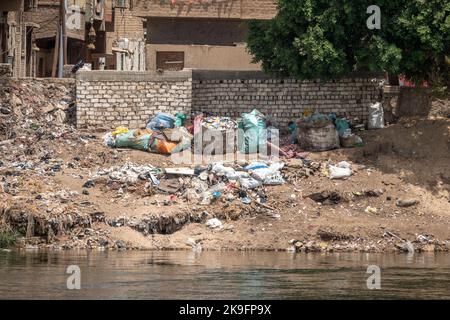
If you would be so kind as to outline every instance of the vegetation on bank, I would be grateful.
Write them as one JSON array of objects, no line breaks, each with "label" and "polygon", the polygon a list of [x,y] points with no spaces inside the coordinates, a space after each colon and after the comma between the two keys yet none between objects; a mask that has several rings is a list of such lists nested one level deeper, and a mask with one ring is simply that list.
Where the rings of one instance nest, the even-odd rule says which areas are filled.
[{"label": "vegetation on bank", "polygon": [[7,226],[0,228],[0,248],[8,248],[13,246],[16,244],[17,238],[19,234]]}]

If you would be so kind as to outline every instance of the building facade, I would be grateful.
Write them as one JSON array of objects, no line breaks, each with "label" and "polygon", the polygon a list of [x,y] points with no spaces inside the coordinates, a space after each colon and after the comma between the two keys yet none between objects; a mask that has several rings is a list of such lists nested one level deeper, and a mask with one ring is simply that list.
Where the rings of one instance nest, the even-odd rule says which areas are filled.
[{"label": "building facade", "polygon": [[12,77],[32,77],[36,75],[36,64],[37,48],[35,42],[35,31],[39,26],[29,20],[29,16],[37,8],[37,0],[2,0],[0,3],[0,63],[7,63],[11,65]]},{"label": "building facade", "polygon": [[[57,63],[58,59],[61,27],[62,22],[65,26],[65,32],[67,40],[64,41],[66,47],[64,61],[64,65],[73,65],[81,60],[91,65],[92,69],[99,70],[107,69],[118,70],[140,71],[145,70],[145,46],[144,31],[145,19],[136,17],[131,14],[129,8],[114,0],[39,0],[39,5],[36,11],[32,13],[30,20],[40,26],[36,34],[36,42],[39,49],[37,61],[37,76],[42,77],[56,76],[58,67]],[[65,10],[61,12],[61,5],[64,1],[66,5]]]},{"label": "building facade", "polygon": [[260,65],[252,63],[252,57],[247,51],[246,45],[247,27],[245,22],[252,19],[271,19],[277,14],[276,0],[131,0],[131,8],[133,15],[147,18],[147,43],[146,47],[147,57],[147,70],[154,70],[160,69],[169,70],[179,70],[185,68],[227,70],[260,70]]}]

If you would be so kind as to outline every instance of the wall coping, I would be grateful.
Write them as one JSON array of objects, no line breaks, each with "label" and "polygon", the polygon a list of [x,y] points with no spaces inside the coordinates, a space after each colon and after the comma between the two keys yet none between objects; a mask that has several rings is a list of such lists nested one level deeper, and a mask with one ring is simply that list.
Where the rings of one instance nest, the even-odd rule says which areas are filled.
[{"label": "wall coping", "polygon": [[[314,82],[312,81],[320,82],[320,79],[312,80],[306,80],[296,79],[292,77],[285,77],[274,74],[266,73],[262,71],[252,70],[245,71],[237,70],[208,70],[192,69],[192,76],[193,80],[273,80],[277,79],[282,80],[296,80],[302,82]],[[350,79],[361,78],[365,79],[370,78],[384,78],[384,75],[380,73],[359,72],[350,74],[339,79],[334,79],[335,81],[339,81],[345,79]]]},{"label": "wall coping", "polygon": [[99,71],[97,70],[93,71],[81,70],[76,73],[76,81],[112,81],[110,82],[118,81],[130,81],[134,82],[147,81],[155,82],[174,81],[186,81],[192,79],[192,70],[174,71],[166,71],[162,73],[155,71],[123,71],[109,70]]}]

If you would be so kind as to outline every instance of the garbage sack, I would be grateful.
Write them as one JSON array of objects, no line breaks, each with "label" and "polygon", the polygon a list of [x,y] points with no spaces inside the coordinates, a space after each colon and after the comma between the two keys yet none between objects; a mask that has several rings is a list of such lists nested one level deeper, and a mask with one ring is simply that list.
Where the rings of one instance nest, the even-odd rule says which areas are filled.
[{"label": "garbage sack", "polygon": [[249,178],[241,177],[239,180],[239,182],[240,186],[244,189],[253,189],[258,187],[262,185],[262,181],[259,181],[253,178]]},{"label": "garbage sack", "polygon": [[117,135],[115,141],[115,148],[129,148],[138,150],[149,151],[149,142],[153,132],[148,129],[143,130],[129,130],[128,132]]},{"label": "garbage sack", "polygon": [[162,132],[165,136],[166,140],[178,144],[173,148],[171,149],[170,153],[173,154],[181,152],[190,148],[193,137],[188,131],[185,127],[177,127],[172,129],[170,128],[163,129]]},{"label": "garbage sack", "polygon": [[316,126],[304,125],[303,120],[300,120],[298,128],[298,133],[299,135],[298,140],[301,148],[305,150],[316,151],[325,151],[334,149],[339,148],[339,144],[340,145],[338,132],[336,131],[335,127],[330,121],[324,126]]},{"label": "garbage sack", "polygon": [[166,128],[174,128],[175,126],[175,118],[172,116],[168,114],[162,113],[158,113],[156,116],[149,121],[146,127],[154,131],[160,130]]},{"label": "garbage sack", "polygon": [[242,177],[247,178],[249,177],[248,173],[240,171],[236,171],[232,168],[223,166],[223,164],[221,163],[214,163],[211,170],[214,173],[219,176],[225,176],[227,179],[232,180],[238,180]]},{"label": "garbage sack", "polygon": [[270,168],[274,170],[280,170],[284,168],[285,164],[284,162],[275,162],[270,164]]},{"label": "garbage sack", "polygon": [[268,176],[274,175],[277,171],[270,168],[261,168],[251,171],[251,177],[255,179],[260,181],[264,181]]},{"label": "garbage sack", "polygon": [[351,167],[349,163],[344,161],[340,162],[337,166],[331,165],[329,165],[330,179],[342,179],[350,177],[352,173]]},{"label": "garbage sack", "polygon": [[234,176],[236,172],[235,171],[233,168],[223,166],[223,164],[221,163],[214,163],[211,170],[214,173],[219,176]]},{"label": "garbage sack", "polygon": [[376,103],[369,106],[369,112],[368,129],[380,129],[384,128],[384,112],[381,102]]},{"label": "garbage sack", "polygon": [[258,110],[254,109],[251,113],[243,114],[242,119],[243,138],[241,139],[242,143],[240,152],[247,154],[257,153],[261,146],[265,146],[267,142],[266,130],[266,124],[264,115],[260,112]]}]

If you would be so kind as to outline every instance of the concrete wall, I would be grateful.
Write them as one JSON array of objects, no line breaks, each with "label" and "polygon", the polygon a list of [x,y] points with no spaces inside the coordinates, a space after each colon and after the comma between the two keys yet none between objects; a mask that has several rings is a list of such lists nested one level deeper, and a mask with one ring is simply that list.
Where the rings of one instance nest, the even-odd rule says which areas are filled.
[{"label": "concrete wall", "polygon": [[167,45],[161,44],[159,45],[147,44],[146,49],[147,70],[156,70],[156,53],[159,51],[183,51],[185,54],[185,68],[213,70],[261,70],[260,64],[256,64],[252,63],[252,57],[247,51],[245,44],[234,46],[220,46],[198,45]]},{"label": "concrete wall", "polygon": [[202,18],[223,18],[246,19],[271,19],[276,15],[277,11],[276,0],[205,0],[202,4],[195,1],[183,0],[177,0],[173,2],[172,0],[142,0],[134,2],[133,11],[134,14],[145,17],[179,17]]},{"label": "concrete wall", "polygon": [[114,128],[120,126],[126,126],[132,128],[144,127],[149,118],[159,112],[175,113],[180,112],[191,113],[192,73],[188,71],[184,72],[167,72],[163,75],[159,75],[153,72],[98,71],[79,71],[76,76],[77,127],[100,128]]},{"label": "concrete wall", "polygon": [[299,119],[304,110],[311,109],[327,114],[333,112],[339,115],[345,115],[353,118],[357,117],[366,123],[368,116],[368,106],[379,99],[378,81],[372,81],[373,77],[359,76],[342,79],[336,82],[304,81],[293,79],[274,78],[261,72],[253,72],[207,71],[193,70],[193,88],[192,103],[194,111],[213,112],[226,116],[238,117],[244,112],[248,112],[255,108],[274,119],[282,126],[287,126],[288,122]]}]

